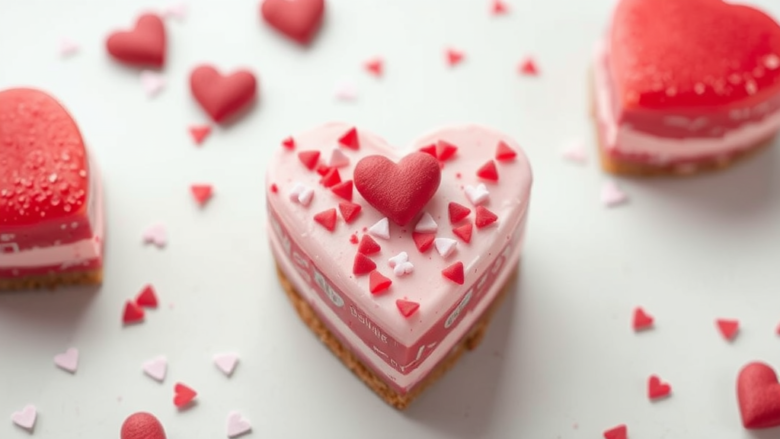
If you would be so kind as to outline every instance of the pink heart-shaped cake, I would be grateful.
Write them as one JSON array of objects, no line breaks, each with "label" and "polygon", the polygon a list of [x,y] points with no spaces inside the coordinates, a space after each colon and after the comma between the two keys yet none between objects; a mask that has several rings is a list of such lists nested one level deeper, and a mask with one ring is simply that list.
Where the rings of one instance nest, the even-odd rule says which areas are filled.
[{"label": "pink heart-shaped cake", "polygon": [[505,135],[476,125],[440,129],[420,138],[407,150],[396,149],[377,136],[345,124],[332,123],[285,140],[272,159],[267,176],[271,245],[283,284],[303,320],[367,384],[391,404],[402,409],[430,382],[452,365],[462,352],[477,345],[487,326],[492,310],[499,304],[518,265],[526,220],[532,177],[529,163],[517,143]]},{"label": "pink heart-shaped cake", "polygon": [[719,0],[621,0],[616,8],[607,37],[597,48],[594,65],[594,104],[604,169],[612,172],[627,174],[689,174],[704,170],[724,167],[768,142],[780,128],[780,27],[771,17],[756,9]]},{"label": "pink heart-shaped cake", "polygon": [[86,149],[79,128],[68,112],[52,97],[41,91],[30,89],[11,89],[0,92],[0,203],[0,290],[79,283],[99,283],[102,278],[102,246],[103,228],[101,187],[97,170]]}]

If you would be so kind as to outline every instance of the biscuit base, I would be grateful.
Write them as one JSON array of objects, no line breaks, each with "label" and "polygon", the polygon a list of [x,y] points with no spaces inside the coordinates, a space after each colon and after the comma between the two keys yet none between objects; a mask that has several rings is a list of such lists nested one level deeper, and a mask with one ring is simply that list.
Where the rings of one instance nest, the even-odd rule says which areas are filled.
[{"label": "biscuit base", "polygon": [[102,283],[103,271],[101,267],[99,269],[83,271],[72,271],[61,273],[56,273],[43,275],[27,276],[10,279],[0,279],[0,291],[25,290],[46,288],[51,290],[64,286],[87,285],[98,285]]},{"label": "biscuit base", "polygon": [[421,381],[404,394],[399,393],[362,362],[330,331],[311,306],[298,292],[277,264],[277,270],[280,282],[300,317],[314,333],[342,362],[349,369],[382,399],[390,405],[400,410],[404,410],[424,390],[435,382],[451,369],[464,352],[474,350],[480,343],[485,335],[493,315],[509,292],[517,275],[518,269],[514,271],[492,303],[475,323],[473,327],[452,349],[450,354],[446,357]]},{"label": "biscuit base", "polygon": [[760,140],[750,147],[731,153],[726,157],[716,157],[684,163],[675,163],[659,164],[622,160],[610,155],[602,141],[601,125],[598,119],[595,86],[595,76],[591,69],[590,76],[590,99],[591,105],[590,112],[596,128],[596,139],[602,168],[609,173],[622,176],[649,177],[658,176],[691,176],[725,169],[738,162],[770,146],[775,139],[775,135]]}]

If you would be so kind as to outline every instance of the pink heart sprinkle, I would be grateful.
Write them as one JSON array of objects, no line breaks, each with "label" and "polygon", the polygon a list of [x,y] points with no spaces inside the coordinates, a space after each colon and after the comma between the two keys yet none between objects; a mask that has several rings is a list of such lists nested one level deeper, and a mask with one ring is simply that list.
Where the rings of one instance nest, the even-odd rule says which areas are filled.
[{"label": "pink heart sprinkle", "polygon": [[142,236],[144,243],[149,244],[153,244],[159,248],[165,247],[167,243],[167,231],[164,225],[158,223],[151,226],[145,230]]},{"label": "pink heart sprinkle", "polygon": [[237,412],[234,411],[229,413],[227,420],[227,434],[229,438],[235,438],[250,432],[252,428],[251,424]]},{"label": "pink heart sprinkle", "polygon": [[562,150],[561,155],[564,159],[574,163],[583,164],[587,162],[587,157],[586,150],[582,142],[578,141],[573,141]]},{"label": "pink heart sprinkle", "polygon": [[350,81],[342,81],[336,85],[334,91],[334,95],[337,100],[342,101],[352,101],[356,100],[357,96],[357,89],[354,83]]},{"label": "pink heart sprinkle", "polygon": [[66,352],[59,354],[54,357],[54,362],[56,366],[62,369],[71,373],[75,373],[78,367],[79,351],[75,348],[69,348]]},{"label": "pink heart sprinkle", "polygon": [[159,356],[143,363],[142,368],[144,373],[155,380],[159,382],[163,382],[166,376],[168,363],[166,357],[162,356]]},{"label": "pink heart sprinkle", "polygon": [[67,37],[60,38],[59,50],[60,56],[64,57],[68,57],[73,55],[77,53],[79,49],[78,45]]},{"label": "pink heart sprinkle", "polygon": [[628,196],[618,187],[616,183],[612,181],[608,181],[603,185],[601,193],[601,199],[602,203],[607,207],[614,207],[624,203],[628,201]]},{"label": "pink heart sprinkle", "polygon": [[163,76],[155,72],[147,70],[141,72],[140,77],[143,89],[148,97],[153,97],[160,93],[165,85],[165,80]]},{"label": "pink heart sprinkle", "polygon": [[230,377],[235,369],[236,366],[239,359],[238,355],[235,353],[224,353],[222,354],[218,354],[214,356],[214,363],[218,369],[222,371],[226,376]]},{"label": "pink heart sprinkle", "polygon": [[163,11],[163,16],[170,18],[175,18],[180,21],[181,21],[185,18],[187,10],[187,5],[184,3],[177,3],[167,6]]},{"label": "pink heart sprinkle", "polygon": [[37,417],[37,410],[35,406],[31,405],[27,405],[20,411],[14,412],[11,416],[12,422],[18,426],[27,430],[32,431],[35,425]]}]

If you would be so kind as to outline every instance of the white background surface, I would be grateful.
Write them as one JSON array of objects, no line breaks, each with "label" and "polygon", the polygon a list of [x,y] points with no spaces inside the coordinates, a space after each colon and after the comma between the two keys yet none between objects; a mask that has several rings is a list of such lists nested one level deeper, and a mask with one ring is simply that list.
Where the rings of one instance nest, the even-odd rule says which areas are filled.
[{"label": "white background surface", "polygon": [[[114,29],[129,27],[139,12],[169,5],[161,1],[0,0],[0,88],[27,85],[49,90],[71,110],[103,170],[107,203],[108,231],[105,282],[99,291],[78,289],[39,294],[16,294],[0,296],[0,419],[33,402],[40,414],[34,438],[118,438],[122,420],[136,410],[152,411],[162,420],[170,439],[224,437],[227,412],[237,410],[253,422],[255,438],[598,438],[609,427],[626,422],[631,438],[767,438],[780,436],[777,430],[754,435],[741,429],[734,390],[737,372],[748,361],[761,359],[780,367],[780,341],[773,331],[780,320],[780,178],[780,153],[773,149],[722,173],[689,180],[622,181],[631,204],[610,211],[599,204],[599,189],[606,179],[592,156],[585,167],[562,162],[558,151],[569,139],[581,139],[591,145],[592,131],[587,114],[586,76],[591,48],[606,26],[611,0],[510,1],[510,15],[492,18],[483,0],[329,0],[326,22],[314,45],[305,51],[272,33],[259,19],[257,0],[191,1],[185,22],[168,21],[167,89],[151,101],[143,94],[137,71],[110,61],[103,40]],[[341,365],[298,319],[277,283],[265,230],[263,177],[269,155],[283,137],[330,120],[348,120],[401,146],[442,123],[481,122],[511,134],[526,147],[536,178],[521,279],[516,292],[497,316],[484,343],[403,414],[388,407]],[[227,69],[248,66],[260,77],[261,103],[236,125],[215,130],[202,147],[194,147],[186,127],[207,120],[188,92],[189,69],[203,60]],[[146,283],[154,283],[164,305],[139,326],[121,327],[122,305]],[[162,386],[141,374],[140,363],[162,353],[170,359],[169,375]],[[180,380],[199,391],[198,406],[180,413],[172,406],[173,384]],[[163,250],[141,245],[140,234],[157,220],[169,226],[169,246]],[[655,372],[675,388],[671,399],[651,404],[646,398],[646,378]],[[81,349],[81,366],[74,376],[54,368],[52,357],[71,346]],[[210,362],[214,353],[235,350],[242,358],[233,378],[227,379]],[[642,304],[657,320],[656,330],[636,335],[630,328],[632,308]],[[216,196],[204,210],[197,209],[187,189],[195,181],[215,184]],[[735,343],[726,343],[714,328],[717,317],[740,318],[743,328]],[[331,97],[334,85],[344,79],[354,79],[360,93],[357,103],[339,103]],[[378,80],[362,71],[362,62],[376,54],[386,58],[386,76]],[[515,66],[526,55],[534,55],[543,74],[539,78],[518,77]],[[443,50],[448,44],[466,51],[466,62],[452,70],[445,66]],[[81,52],[66,60],[58,58],[58,40],[65,35],[81,45]],[[0,439],[26,438],[29,433],[0,421]],[[760,1],[780,17],[780,5]]]}]

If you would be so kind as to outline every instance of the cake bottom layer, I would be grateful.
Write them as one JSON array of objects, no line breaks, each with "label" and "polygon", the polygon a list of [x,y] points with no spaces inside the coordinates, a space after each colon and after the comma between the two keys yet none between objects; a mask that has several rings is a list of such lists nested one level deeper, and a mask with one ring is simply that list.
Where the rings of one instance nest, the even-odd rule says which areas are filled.
[{"label": "cake bottom layer", "polygon": [[400,410],[404,409],[424,390],[436,381],[452,368],[465,351],[475,349],[483,339],[493,315],[509,292],[517,276],[517,267],[502,287],[498,295],[469,331],[433,369],[427,376],[403,394],[398,392],[365,364],[331,332],[312,306],[308,303],[296,289],[277,263],[277,271],[280,282],[300,317],[315,334],[342,362],[351,371],[379,396],[390,405]]},{"label": "cake bottom layer", "polygon": [[25,290],[29,289],[46,288],[53,289],[62,286],[85,285],[97,285],[101,283],[103,274],[102,268],[96,268],[77,271],[60,272],[47,274],[23,276],[14,278],[0,278],[0,291]]}]

